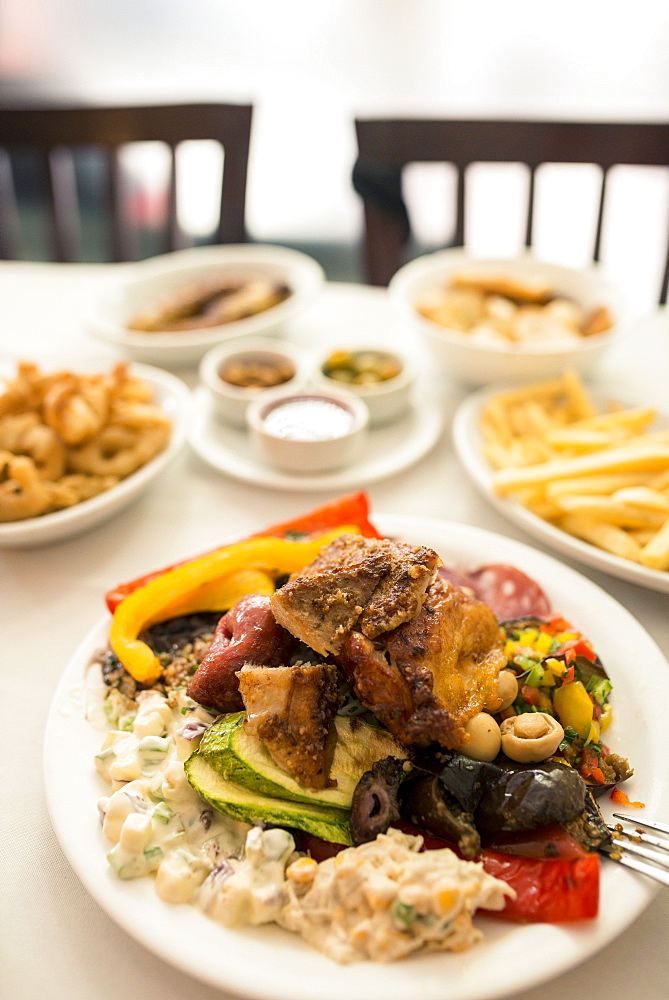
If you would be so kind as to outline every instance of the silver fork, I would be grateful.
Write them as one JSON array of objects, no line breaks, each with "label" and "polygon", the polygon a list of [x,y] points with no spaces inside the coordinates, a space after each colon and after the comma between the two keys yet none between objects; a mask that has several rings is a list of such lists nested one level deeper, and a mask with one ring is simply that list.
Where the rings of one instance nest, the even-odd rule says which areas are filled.
[{"label": "silver fork", "polygon": [[[613,843],[603,849],[603,853],[613,861],[643,874],[669,887],[669,858],[663,857],[663,852],[669,853],[669,824],[651,822],[622,814],[612,813],[615,818],[629,825],[624,827],[622,823],[607,826],[613,837]],[[643,832],[640,827],[666,835],[660,838]]]}]

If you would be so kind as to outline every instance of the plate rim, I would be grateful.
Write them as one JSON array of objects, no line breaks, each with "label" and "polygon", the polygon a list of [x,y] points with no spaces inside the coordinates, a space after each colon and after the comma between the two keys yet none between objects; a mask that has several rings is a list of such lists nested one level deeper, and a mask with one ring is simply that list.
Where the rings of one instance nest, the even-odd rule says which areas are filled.
[{"label": "plate rim", "polygon": [[[239,962],[246,955],[256,958],[253,968],[255,983],[248,982],[248,968],[231,970],[228,963],[205,969],[196,963],[187,947],[188,959],[174,951],[173,932],[164,938],[159,928],[151,938],[142,907],[134,920],[119,907],[144,898],[135,883],[117,881],[98,862],[106,866],[100,828],[87,818],[85,837],[77,826],[75,843],[65,835],[67,811],[59,807],[58,794],[79,771],[95,771],[89,758],[87,768],[76,732],[84,726],[90,731],[87,744],[102,737],[84,720],[76,676],[99,643],[110,618],[102,617],[81,641],[62,675],[49,710],[43,748],[43,770],[48,811],[59,842],[81,882],[105,912],[135,940],[169,964],[196,979],[256,1000],[308,1000],[310,974],[322,976],[322,1000],[361,1000],[377,993],[381,981],[386,1000],[406,1000],[407,991],[420,983],[425,1000],[500,1000],[554,979],[597,954],[629,926],[650,903],[658,887],[617,866],[609,865],[603,873],[603,885],[619,899],[621,885],[631,895],[625,907],[601,907],[597,921],[583,925],[517,925],[494,921],[492,935],[469,952],[422,956],[386,966],[364,963],[341,967],[298,941],[289,951],[288,962],[295,952],[301,969],[282,987],[276,970],[286,958],[283,942],[287,932],[230,931],[189,907],[196,914],[196,927],[209,926],[205,936],[233,945]],[[652,674],[661,667],[663,674],[668,664],[649,632],[617,601],[584,575],[524,543],[484,529],[435,518],[377,514],[373,518],[384,534],[427,534],[425,541],[442,549],[446,543],[459,552],[476,546],[483,553],[495,552],[536,572],[536,565],[556,574],[561,588],[578,584],[598,607],[616,611],[617,623],[627,623],[634,641],[642,640]],[[511,968],[522,967],[522,975],[511,983],[491,973],[481,979],[480,970],[495,963],[496,950],[502,958],[519,949],[518,959],[529,947],[544,947],[546,938],[550,942],[549,959],[541,968],[528,968],[531,963],[512,962]],[[74,776],[50,750],[66,733],[78,751]],[[87,835],[95,840],[98,885],[84,862]],[[659,779],[653,782],[653,794],[668,808],[669,792]],[[444,974],[443,962],[452,971],[457,969],[466,989],[453,988],[453,978]],[[273,960],[269,974],[255,956],[260,943],[261,955]],[[669,749],[669,733],[658,733],[654,738],[664,744]],[[477,966],[476,957],[487,942],[492,955],[482,956]],[[67,711],[78,713],[72,735]],[[192,925],[179,908],[176,922]],[[95,813],[95,802],[90,801],[86,815]],[[170,905],[158,903],[157,912]],[[649,711],[659,711],[650,701]]]},{"label": "plate rim", "polygon": [[[487,386],[468,395],[458,406],[453,417],[451,435],[455,452],[468,475],[481,494],[492,506],[534,538],[550,546],[553,550],[569,556],[583,564],[621,579],[661,593],[669,593],[669,573],[649,568],[606,552],[556,527],[514,501],[495,495],[491,488],[492,472],[479,447],[472,449],[471,444],[472,439],[480,445],[482,441],[477,421],[482,405],[490,398],[499,392],[498,388]],[[595,399],[605,395],[605,389],[593,384],[588,387]],[[658,412],[658,416],[668,419],[664,414]]]}]

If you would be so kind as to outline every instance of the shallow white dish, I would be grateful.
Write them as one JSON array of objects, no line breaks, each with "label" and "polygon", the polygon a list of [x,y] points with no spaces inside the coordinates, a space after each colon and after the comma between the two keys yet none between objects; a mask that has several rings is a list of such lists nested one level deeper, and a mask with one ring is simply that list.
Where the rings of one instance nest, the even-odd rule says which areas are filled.
[{"label": "shallow white dish", "polygon": [[[517,502],[497,495],[492,490],[492,469],[482,453],[482,437],[479,426],[480,415],[485,402],[499,390],[489,387],[478,391],[466,398],[459,406],[453,419],[452,434],[455,449],[473,483],[495,508],[534,537],[560,552],[580,562],[624,580],[658,591],[669,593],[669,572],[654,570],[614,555],[571,535],[539,517]],[[605,402],[606,395],[590,388],[589,393],[595,402]],[[669,425],[669,421],[664,418],[664,426]]]},{"label": "shallow white dish", "polygon": [[[167,447],[143,466],[108,490],[71,507],[48,514],[14,522],[0,523],[0,548],[25,548],[51,544],[84,532],[108,520],[144,492],[175,458],[185,443],[191,411],[191,392],[182,380],[168,372],[148,366],[133,364],[130,369],[131,373],[143,379],[153,388],[155,400],[172,420],[172,433]],[[46,370],[55,367],[66,367],[75,372],[110,371],[113,363],[108,361],[93,364],[79,363],[39,366]]]},{"label": "shallow white dish", "polygon": [[[600,914],[595,920],[571,925],[515,925],[488,917],[476,918],[484,933],[484,941],[463,954],[427,954],[386,966],[369,963],[340,966],[305,945],[300,939],[276,928],[227,930],[189,906],[170,906],[156,897],[151,880],[121,881],[113,876],[105,858],[107,846],[100,827],[95,802],[106,790],[93,765],[93,755],[99,748],[102,734],[89,726],[84,715],[84,675],[93,653],[106,642],[109,619],[105,617],[86,636],[62,675],[50,711],[44,743],[45,783],[49,811],[58,838],[74,870],[101,907],[133,938],[174,967],[219,989],[260,1000],[311,1000],[316,992],[320,1000],[367,1000],[371,997],[399,1000],[420,996],[422,1000],[491,1000],[514,995],[558,976],[594,955],[630,925],[650,902],[658,886],[620,867],[603,861]],[[469,568],[488,562],[506,562],[516,565],[540,582],[557,612],[570,619],[591,638],[614,682],[615,722],[607,734],[611,748],[628,756],[637,768],[630,794],[645,801],[648,817],[669,815],[669,791],[664,780],[663,763],[669,754],[669,730],[664,724],[664,706],[657,694],[666,681],[667,663],[656,644],[629,612],[596,585],[554,559],[520,543],[483,530],[432,519],[379,515],[372,518],[384,533],[434,547],[447,562]],[[613,807],[608,799],[599,801],[608,818]],[[644,671],[628,669],[633,662],[644,662]]]},{"label": "shallow white dish", "polygon": [[[631,328],[631,318],[620,291],[603,277],[598,267],[577,270],[537,260],[528,255],[510,259],[475,259],[460,249],[448,249],[418,257],[400,268],[390,281],[388,288],[389,300],[409,330],[422,339],[442,366],[444,373],[473,386],[502,381],[524,381],[560,375],[565,368],[573,368],[584,373],[592,370],[611,345]],[[514,343],[494,340],[477,340],[464,333],[446,328],[419,314],[414,303],[426,292],[442,287],[451,273],[461,270],[469,272],[498,273],[516,280],[545,279],[555,291],[575,301],[586,309],[607,305],[615,323],[609,330],[576,340]]]},{"label": "shallow white dish", "polygon": [[[195,363],[213,345],[235,338],[259,335],[277,335],[285,323],[296,316],[315,300],[324,282],[324,273],[317,261],[305,254],[285,247],[257,244],[232,244],[191,248],[125,265],[118,284],[103,294],[87,316],[87,327],[92,335],[118,348],[126,356],[140,361],[162,365]],[[223,268],[240,274],[259,275],[287,283],[292,293],[282,302],[262,312],[224,325],[181,332],[145,332],[131,330],[125,325],[138,310],[154,302],[176,288],[216,274]]]},{"label": "shallow white dish", "polygon": [[251,451],[248,434],[228,426],[216,418],[211,398],[202,386],[194,391],[194,413],[188,440],[194,451],[208,464],[217,470],[238,480],[273,489],[311,492],[355,488],[386,478],[403,470],[419,460],[435,445],[443,430],[444,414],[438,397],[423,394],[419,398],[422,405],[412,405],[406,416],[389,425],[371,430],[361,458],[350,466],[313,476],[284,472],[260,461]]}]

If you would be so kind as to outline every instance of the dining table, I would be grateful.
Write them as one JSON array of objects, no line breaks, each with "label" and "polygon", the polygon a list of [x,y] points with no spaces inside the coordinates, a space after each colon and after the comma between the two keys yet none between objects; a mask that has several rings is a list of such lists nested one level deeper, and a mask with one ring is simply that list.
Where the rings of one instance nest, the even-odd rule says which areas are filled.
[{"label": "dining table", "polygon": [[[4,1000],[177,1000],[227,1000],[228,993],[178,969],[133,939],[89,894],[70,864],[54,832],[47,807],[44,777],[45,725],[58,681],[84,636],[105,613],[104,594],[113,585],[293,517],[332,498],[332,490],[284,489],[263,481],[251,482],[210,465],[187,444],[144,494],[110,518],[78,535],[48,544],[0,550],[0,673],[3,685],[0,764],[2,796],[0,812],[0,994]],[[91,359],[114,362],[119,349],[92,337],[85,318],[100,294],[118,280],[127,264],[67,264],[9,261],[0,263],[0,359],[3,365],[16,360],[65,359],[70,366]],[[468,480],[452,444],[450,429],[455,410],[471,391],[429,363],[416,346],[416,355],[430,372],[431,406],[439,407],[444,422],[428,450],[384,477],[356,484],[368,493],[372,514],[406,514],[483,528],[555,556],[551,549],[508,520]],[[522,1000],[562,1000],[569,996],[625,1000],[640,994],[647,1000],[666,1000],[669,990],[669,890],[660,888],[632,925],[592,957],[522,994]],[[409,335],[389,303],[385,289],[327,280],[318,296],[284,331],[284,336],[308,347],[344,338],[346,343],[375,341],[407,347]],[[667,405],[669,377],[669,313],[660,308],[639,315],[631,332],[611,347],[592,377],[612,395],[661,408]],[[557,558],[602,588],[632,614],[666,655],[669,651],[669,595],[582,564],[564,553]],[[194,391],[198,385],[197,363],[170,368]],[[656,697],[669,702],[669,665],[665,687]],[[319,999],[319,983],[304,991]],[[629,671],[643,670],[643,663],[629,663]],[[527,962],[541,962],[541,955],[527,954]],[[606,621],[602,628],[615,629],[616,621]]]}]

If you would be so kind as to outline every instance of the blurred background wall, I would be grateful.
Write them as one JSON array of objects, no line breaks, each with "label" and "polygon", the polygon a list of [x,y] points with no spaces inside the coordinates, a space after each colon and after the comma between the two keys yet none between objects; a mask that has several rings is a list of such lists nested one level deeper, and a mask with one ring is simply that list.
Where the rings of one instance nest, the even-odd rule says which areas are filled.
[{"label": "blurred background wall", "polygon": [[[355,251],[361,228],[361,207],[349,181],[355,153],[354,115],[417,115],[669,120],[669,6],[665,0],[563,0],[559,3],[530,0],[345,0],[27,0],[0,0],[0,83],[3,101],[29,100],[37,96],[56,101],[126,102],[188,100],[250,100],[255,106],[248,194],[248,226],[252,239],[331,248],[333,276],[357,277]],[[448,176],[434,167],[416,168],[407,179],[407,199],[414,205],[419,236],[427,247],[437,239],[448,211]],[[632,242],[667,226],[666,178],[648,168],[641,177],[618,180],[637,207],[624,217]],[[475,219],[467,238],[478,251],[504,250],[520,236],[498,213],[508,209],[521,182],[510,167],[499,176],[505,196],[486,203],[486,170],[478,178],[482,221],[497,213],[496,235],[484,236]],[[212,153],[200,149],[190,156],[199,181],[191,186],[190,225],[204,231],[208,223],[201,191],[216,182],[217,166]],[[576,219],[586,210],[588,167],[567,175]],[[160,174],[160,151],[146,151],[134,161],[136,173]],[[666,198],[664,212],[657,207],[657,193]],[[559,242],[546,254],[560,258]],[[569,231],[570,219],[553,220]]]}]

